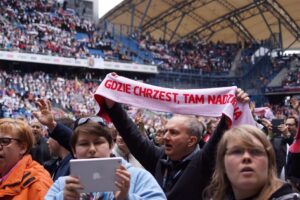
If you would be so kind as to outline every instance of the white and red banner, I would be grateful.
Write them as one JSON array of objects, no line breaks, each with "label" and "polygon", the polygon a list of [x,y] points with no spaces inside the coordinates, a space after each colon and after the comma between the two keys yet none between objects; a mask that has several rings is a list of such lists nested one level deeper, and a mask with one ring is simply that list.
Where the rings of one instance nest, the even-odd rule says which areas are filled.
[{"label": "white and red banner", "polygon": [[117,102],[131,105],[152,110],[183,114],[205,116],[218,117],[224,114],[230,118],[233,126],[240,124],[248,124],[255,125],[255,122],[253,118],[248,104],[243,104],[236,101],[235,94],[237,87],[227,87],[203,89],[189,89],[185,90],[181,89],[173,89],[160,87],[147,84],[136,81],[120,76],[113,76],[112,74],[108,74],[96,91],[94,95],[96,100],[100,104],[100,114],[102,114],[106,111],[101,108],[104,102],[103,97],[110,99]]}]

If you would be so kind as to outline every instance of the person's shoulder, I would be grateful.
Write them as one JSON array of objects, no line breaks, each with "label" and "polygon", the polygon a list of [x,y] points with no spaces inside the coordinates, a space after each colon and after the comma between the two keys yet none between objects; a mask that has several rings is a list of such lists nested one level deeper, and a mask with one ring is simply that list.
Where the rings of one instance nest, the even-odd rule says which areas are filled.
[{"label": "person's shoulder", "polygon": [[41,137],[40,138],[38,143],[41,144],[47,144],[48,138],[47,138],[43,136]]},{"label": "person's shoulder", "polygon": [[26,160],[27,165],[26,166],[25,172],[30,172],[31,175],[34,176],[46,178],[50,178],[51,179],[49,172],[43,167],[45,166],[43,166],[36,161],[32,159],[33,158],[29,155],[25,155],[27,156],[24,156]]},{"label": "person's shoulder", "polygon": [[143,177],[152,176],[150,172],[149,172],[143,168],[136,167],[132,166],[133,165],[127,162],[126,166],[125,166],[128,171],[131,175],[132,178]]},{"label": "person's shoulder", "polygon": [[285,184],[284,184],[271,196],[270,200],[300,200],[300,194],[296,192],[293,190],[291,185],[287,183]]},{"label": "person's shoulder", "polygon": [[300,200],[300,194],[295,192],[292,193],[283,195],[279,197],[275,197],[270,200]]}]

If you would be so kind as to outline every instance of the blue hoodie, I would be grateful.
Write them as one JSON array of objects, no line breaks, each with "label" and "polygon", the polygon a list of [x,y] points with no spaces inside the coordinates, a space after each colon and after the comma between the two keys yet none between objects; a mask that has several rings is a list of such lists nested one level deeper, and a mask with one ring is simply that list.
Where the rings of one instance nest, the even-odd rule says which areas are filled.
[{"label": "blue hoodie", "polygon": [[[131,176],[130,183],[130,187],[128,193],[128,200],[140,200],[144,199],[145,200],[149,199],[154,200],[165,200],[167,199],[163,191],[157,182],[151,174],[147,171],[141,168],[134,167],[129,163],[122,158],[122,165],[127,169]],[[63,194],[65,183],[67,176],[64,176],[55,181],[55,182],[49,190],[46,196],[45,195],[45,200],[63,200]],[[113,192],[106,192],[104,196],[105,196],[104,200],[113,200],[114,198]]]}]

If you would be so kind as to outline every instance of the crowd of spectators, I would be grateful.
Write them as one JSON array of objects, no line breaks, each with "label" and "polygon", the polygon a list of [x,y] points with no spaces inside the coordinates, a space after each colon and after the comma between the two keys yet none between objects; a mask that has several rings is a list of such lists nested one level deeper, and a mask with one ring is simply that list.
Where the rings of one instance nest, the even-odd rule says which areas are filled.
[{"label": "crowd of spectators", "polygon": [[285,87],[299,87],[300,85],[300,61],[298,56],[297,55],[293,55],[290,59],[287,73],[286,73],[285,77],[282,82],[282,86]]},{"label": "crowd of spectators", "polygon": [[[85,59],[91,57],[107,60],[133,62],[139,55],[121,42],[116,40],[111,32],[103,28],[96,27],[92,21],[83,18],[73,9],[68,8],[54,1],[5,0],[0,2],[0,49],[4,50],[37,54]],[[216,43],[212,42],[181,40],[175,43],[170,43],[162,39],[157,40],[152,37],[149,32],[143,35],[134,34],[134,39],[138,42],[140,50],[144,50],[153,55],[153,64],[158,65],[159,69],[164,71],[187,72],[202,74],[207,74],[224,75],[228,74],[237,55],[241,52],[240,59],[243,64],[251,64],[251,58],[254,52],[258,49],[260,45],[255,43],[244,43],[228,44],[221,41]],[[151,61],[143,60],[144,62],[148,63]]]},{"label": "crowd of spectators", "polygon": [[[67,116],[73,118],[90,113],[97,113],[97,106],[93,98],[93,94],[101,82],[103,78],[102,76],[95,76],[90,73],[86,73],[82,75],[78,75],[69,71],[64,75],[56,72],[36,71],[32,71],[24,72],[19,69],[11,70],[3,68],[0,71],[0,93],[1,117],[25,117],[30,121],[33,117],[32,112],[36,110],[35,101],[40,98],[50,99],[54,110],[58,116]],[[164,122],[164,118],[169,116],[160,112],[159,114],[148,111],[139,111],[129,106],[127,109],[131,117],[136,119],[136,122],[143,124],[142,130],[143,128],[151,138],[155,137],[155,131],[160,130]],[[286,116],[291,114],[289,108],[283,105],[268,105],[274,113],[275,116],[284,115]],[[210,119],[202,118],[205,122],[212,120]]]},{"label": "crowd of spectators", "polygon": [[122,44],[116,42],[110,32],[97,28],[92,21],[82,18],[72,9],[64,7],[58,3],[50,1],[5,0],[0,2],[0,48],[5,50],[30,53],[57,56],[80,58],[86,58],[90,57],[101,58],[108,60],[125,60],[130,61],[133,54],[127,49],[123,50]]},{"label": "crowd of spectators", "polygon": [[[91,22],[79,18],[74,11],[47,0],[32,1],[24,0],[2,0],[0,4],[0,45],[3,50],[58,56],[62,56],[78,58],[88,58],[93,50],[103,50],[106,59],[131,60],[133,53],[127,50],[122,54],[123,49],[122,44],[116,43],[110,33],[105,31],[99,31]],[[31,68],[10,68],[6,66],[0,66],[0,118],[21,118],[30,122],[33,129],[35,116],[41,122],[46,109],[49,115],[51,111],[49,104],[41,103],[46,99],[50,100],[56,118],[68,117],[74,119],[80,117],[97,113],[98,109],[93,95],[104,77],[87,72],[79,73],[68,71],[64,68],[64,72],[43,70],[42,66],[38,71]],[[183,164],[189,164],[189,159],[202,158],[207,162],[200,165],[197,160],[197,171],[189,170],[193,178],[210,168],[210,163],[214,150],[208,151],[210,146],[217,148],[216,138],[221,136],[218,129],[226,130],[222,125],[225,121],[225,117],[221,118],[196,117],[188,118],[177,116],[170,120],[171,113],[161,113],[132,107],[124,104],[126,111],[136,124],[138,129],[152,140],[151,145],[164,146],[162,150],[166,152],[167,160],[159,158],[158,163],[165,167],[165,175],[159,179],[168,182],[161,185],[167,195],[180,199],[184,197],[177,195],[186,193],[195,199],[201,198],[188,190],[194,187],[200,192],[207,184],[193,186],[184,183],[176,190],[174,179],[178,176],[187,177],[181,173],[190,166],[177,169],[179,161]],[[194,43],[185,39],[171,45],[162,40],[157,41],[147,34],[139,39],[140,48],[151,52],[154,56],[155,61],[159,62],[159,69],[169,71],[197,71],[201,74],[228,74],[231,68],[232,63],[242,48],[241,44],[227,44],[223,42],[209,43],[200,42]],[[292,139],[296,138],[300,104],[299,99],[293,98],[287,102],[292,105],[266,105],[263,114],[255,113],[255,102],[250,103],[253,116],[258,125],[272,142],[276,139]],[[300,77],[299,58],[295,56],[291,60],[279,57],[273,59],[271,73],[262,75],[256,83],[261,87],[267,86],[269,76],[279,72],[284,67],[291,65],[282,86],[298,86]],[[121,106],[109,107],[109,100],[105,100],[110,113],[113,123],[117,124],[121,136],[134,135],[130,131],[126,133],[125,128],[135,124],[125,119]],[[189,129],[185,120],[190,121],[194,120],[191,124],[197,125],[197,137],[190,135],[195,147],[188,154],[178,151],[178,155],[183,155],[178,161],[175,153],[168,153],[172,148],[185,150],[188,146],[183,145],[187,136],[181,137]],[[1,128],[1,148],[10,148],[12,141],[20,142],[13,133],[8,133]],[[231,152],[235,157],[244,156],[245,151],[254,158],[265,154],[254,148],[248,146]],[[243,62],[250,63],[250,57],[258,46],[250,44],[240,57]],[[76,128],[81,127],[93,121],[97,117],[84,117],[75,123],[75,131],[73,135],[76,135]],[[273,119],[284,119],[281,132],[275,133],[271,124]],[[145,156],[150,148],[143,151],[138,148],[131,148],[139,151],[145,160],[151,160],[149,156]],[[50,136],[59,133],[57,123],[52,129],[48,126]],[[197,179],[201,184],[210,179],[209,174],[201,174],[204,179]],[[104,122],[96,121],[96,129],[106,126]],[[126,140],[138,142],[141,137],[137,136]],[[109,141],[108,150],[112,148],[112,137],[108,134]],[[170,139],[172,133],[177,139],[178,144]],[[204,157],[200,157],[198,144],[203,151]],[[79,150],[86,147],[91,148],[81,142]],[[78,151],[81,158],[91,158]],[[291,124],[288,120],[295,117],[295,123]],[[13,124],[22,121],[13,120],[8,122]],[[26,154],[33,153],[27,144],[28,148]],[[35,139],[34,149],[40,143]],[[148,143],[148,139],[143,138],[142,143]],[[126,178],[127,183],[121,186],[126,187],[130,179]],[[172,130],[181,130],[175,135]],[[283,156],[286,162],[287,149]],[[94,142],[94,138],[90,136],[89,141]],[[110,151],[106,151],[108,158],[110,155]],[[133,179],[132,183],[141,183]],[[6,180],[4,175],[0,181]],[[120,115],[117,121],[114,117]],[[81,35],[82,39],[75,39]],[[213,142],[208,143],[211,137]],[[11,158],[4,155],[7,160]],[[97,145],[101,145],[96,139]],[[20,167],[14,164],[10,166]],[[283,177],[284,180],[291,177]],[[248,167],[245,172],[249,173]],[[28,154],[26,158],[31,159]],[[48,186],[53,183],[49,181]],[[175,191],[170,195],[171,190]],[[248,99],[248,94],[244,97]],[[122,125],[123,121],[128,121]],[[148,170],[146,165],[142,165]],[[171,174],[176,174],[172,178]],[[124,196],[128,196],[127,192]]]},{"label": "crowd of spectators", "polygon": [[[107,60],[133,62],[138,56],[138,54],[130,50],[130,48],[115,39],[112,33],[107,30],[97,27],[92,21],[80,17],[76,11],[53,1],[4,0],[0,2],[0,49],[4,50],[55,56],[59,56],[85,59],[91,57]],[[144,50],[153,55],[153,63],[158,65],[160,70],[189,72],[203,74],[210,74],[214,73],[218,75],[228,74],[232,66],[234,60],[240,50],[243,49],[241,57],[242,62],[249,63],[252,54],[258,47],[256,44],[248,43],[227,44],[221,41],[216,43],[200,41],[196,42],[189,40],[181,40],[175,43],[170,43],[162,39],[156,40],[148,33],[139,37],[136,33],[134,39],[138,41],[140,50]],[[148,63],[151,61],[143,61]]]},{"label": "crowd of spectators", "polygon": [[[11,70],[2,66],[0,70],[0,113],[1,117],[24,118],[30,121],[34,118],[32,113],[37,109],[35,102],[38,98],[47,99],[51,101],[56,117],[66,117],[75,118],[84,115],[97,112],[98,108],[93,96],[103,77],[98,75],[92,74],[88,72],[81,75],[71,71],[62,75],[56,71],[52,72],[39,70],[37,71],[23,71],[19,68]],[[146,110],[138,110],[134,107],[128,106],[126,109],[130,115],[140,127],[151,139],[155,140],[155,133],[162,128],[166,119],[171,116],[167,113],[159,113]],[[211,120],[210,118],[203,118],[204,122]]]},{"label": "crowd of spectators", "polygon": [[[99,82],[90,79],[73,77],[61,76],[57,74],[40,71],[28,72],[23,72],[19,70],[0,70],[0,90],[1,94],[0,101],[2,106],[1,111],[2,117],[25,117],[31,121],[32,113],[36,108],[35,101],[39,98],[43,98],[50,99],[52,103],[57,109],[57,114],[66,113],[72,113],[73,115],[78,115],[96,112],[96,105],[93,100],[93,94],[99,84]],[[89,77],[88,73],[85,77]]]},{"label": "crowd of spectators", "polygon": [[200,41],[195,43],[190,40],[181,40],[175,43],[170,43],[162,39],[156,40],[148,33],[137,38],[140,49],[149,51],[153,54],[155,61],[162,70],[168,70],[172,71],[181,70],[198,70],[202,74],[207,74],[215,72],[221,74],[227,74],[231,68],[232,63],[238,51],[241,47],[240,44],[227,44],[221,41],[216,43],[212,42],[204,42]]}]

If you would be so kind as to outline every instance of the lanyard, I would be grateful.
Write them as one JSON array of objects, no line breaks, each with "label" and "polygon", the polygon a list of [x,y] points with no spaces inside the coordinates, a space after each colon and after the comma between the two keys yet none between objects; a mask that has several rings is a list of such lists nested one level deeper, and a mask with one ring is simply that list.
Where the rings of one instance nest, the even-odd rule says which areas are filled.
[{"label": "lanyard", "polygon": [[[169,171],[168,167],[167,167],[164,173],[163,180],[163,188],[165,191],[167,184],[167,180],[168,178],[169,173],[171,173],[171,171]],[[182,170],[181,168],[178,172],[177,171],[173,177],[170,177],[169,178],[173,179],[172,180],[172,181],[176,179],[180,174],[182,171]]]}]

